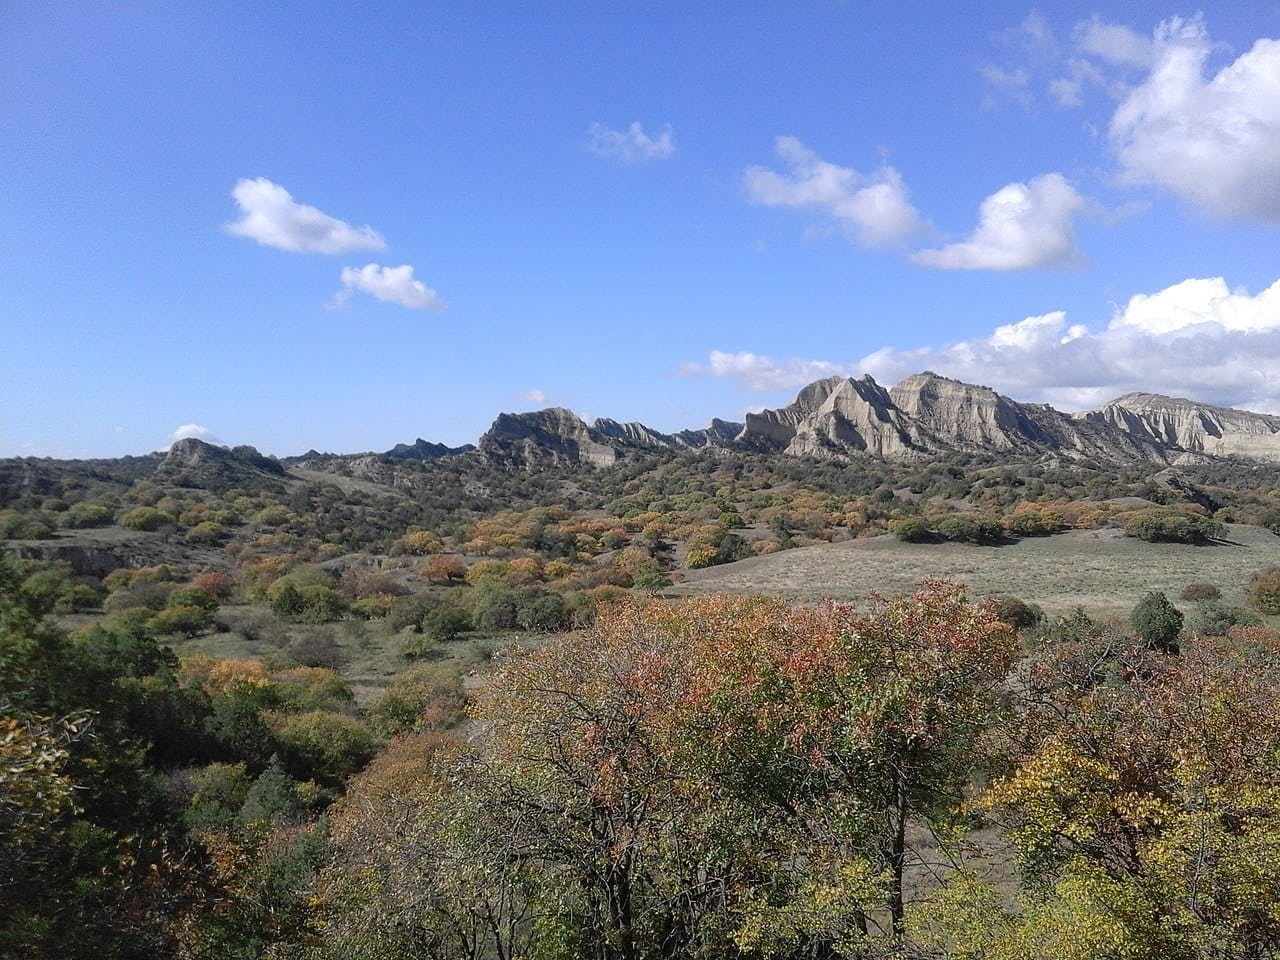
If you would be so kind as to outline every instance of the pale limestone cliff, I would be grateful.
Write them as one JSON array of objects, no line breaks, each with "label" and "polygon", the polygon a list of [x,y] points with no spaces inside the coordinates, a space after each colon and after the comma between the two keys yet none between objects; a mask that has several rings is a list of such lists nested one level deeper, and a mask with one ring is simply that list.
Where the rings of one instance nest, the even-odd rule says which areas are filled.
[{"label": "pale limestone cliff", "polygon": [[1083,415],[1089,421],[1109,424],[1134,436],[1146,438],[1159,444],[1192,453],[1216,456],[1238,456],[1269,460],[1280,460],[1280,417],[1233,409],[1150,393],[1131,393],[1112,401],[1102,408]]}]

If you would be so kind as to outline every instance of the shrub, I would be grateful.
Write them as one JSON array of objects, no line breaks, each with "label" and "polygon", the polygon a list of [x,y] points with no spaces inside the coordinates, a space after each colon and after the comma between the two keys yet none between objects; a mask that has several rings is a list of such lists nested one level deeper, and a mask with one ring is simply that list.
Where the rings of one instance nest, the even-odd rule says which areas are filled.
[{"label": "shrub", "polygon": [[936,528],[939,535],[951,541],[985,544],[999,543],[1002,538],[1003,531],[999,523],[989,518],[981,517],[976,518],[958,514],[954,514],[945,517],[939,521]]},{"label": "shrub", "polygon": [[707,545],[689,546],[685,556],[685,565],[691,569],[703,568],[716,564],[717,548]]},{"label": "shrub", "polygon": [[1223,528],[1221,524],[1207,517],[1174,509],[1157,509],[1140,512],[1130,517],[1124,524],[1125,534],[1150,542],[1174,542],[1192,544],[1203,544],[1222,535]]},{"label": "shrub", "polygon": [[1246,595],[1249,603],[1264,614],[1280,614],[1280,566],[1271,565],[1256,572],[1250,579]]},{"label": "shrub", "polygon": [[375,732],[384,737],[391,737],[406,731],[440,730],[453,726],[462,719],[465,697],[461,678],[455,670],[437,662],[411,667],[392,681],[384,697],[369,710],[369,720]]},{"label": "shrub", "polygon": [[924,520],[918,517],[906,517],[893,521],[890,525],[891,532],[903,542],[914,543],[920,543],[927,542],[933,539],[933,534],[928,525]]},{"label": "shrub", "polygon": [[374,750],[374,736],[359,720],[347,715],[324,710],[314,710],[287,716],[277,731],[278,739],[289,748],[299,770],[313,775],[316,779],[336,786],[356,772],[372,757]]},{"label": "shrub", "polygon": [[1183,615],[1170,602],[1164,592],[1152,591],[1145,595],[1135,607],[1130,616],[1130,622],[1137,635],[1151,647],[1165,652],[1174,653],[1178,651],[1177,638],[1183,626]]},{"label": "shrub", "polygon": [[219,599],[225,599],[230,595],[232,584],[231,578],[224,574],[217,572],[206,572],[196,577],[191,581],[191,585],[202,590]]},{"label": "shrub", "polygon": [[1213,584],[1201,582],[1194,582],[1186,585],[1179,593],[1180,599],[1193,602],[1208,601],[1215,601],[1221,599],[1221,590]]},{"label": "shrub", "polygon": [[174,524],[174,518],[169,514],[155,508],[143,506],[128,511],[119,517],[119,523],[129,529],[146,532],[154,532]]},{"label": "shrub", "polygon": [[1233,626],[1256,626],[1261,622],[1257,615],[1243,608],[1226,605],[1212,599],[1198,602],[1185,620],[1184,629],[1186,633],[1203,636],[1225,636]]},{"label": "shrub", "polygon": [[460,557],[454,554],[443,554],[432,557],[423,563],[417,572],[432,583],[442,583],[464,579],[466,572],[466,566]]},{"label": "shrub", "polygon": [[992,598],[996,613],[1000,620],[1019,630],[1028,629],[1038,626],[1045,618],[1044,612],[1038,605],[1029,603],[1011,595],[1000,595]]},{"label": "shrub", "polygon": [[114,514],[110,508],[95,503],[83,502],[74,505],[69,509],[63,519],[63,525],[68,528],[75,529],[83,529],[107,526],[111,524]]},{"label": "shrub", "polygon": [[186,605],[168,606],[149,620],[150,628],[161,634],[175,634],[192,637],[210,630],[213,625],[213,611],[198,606]]}]

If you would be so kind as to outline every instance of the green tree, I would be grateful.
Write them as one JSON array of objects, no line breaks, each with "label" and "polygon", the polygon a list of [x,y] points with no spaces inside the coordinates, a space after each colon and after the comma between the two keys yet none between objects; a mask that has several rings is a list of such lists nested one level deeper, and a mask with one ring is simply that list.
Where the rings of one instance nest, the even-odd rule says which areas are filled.
[{"label": "green tree", "polygon": [[1168,599],[1163,592],[1153,591],[1148,593],[1140,600],[1131,613],[1130,622],[1137,635],[1141,638],[1152,648],[1170,653],[1178,653],[1178,638],[1183,625],[1183,615]]}]

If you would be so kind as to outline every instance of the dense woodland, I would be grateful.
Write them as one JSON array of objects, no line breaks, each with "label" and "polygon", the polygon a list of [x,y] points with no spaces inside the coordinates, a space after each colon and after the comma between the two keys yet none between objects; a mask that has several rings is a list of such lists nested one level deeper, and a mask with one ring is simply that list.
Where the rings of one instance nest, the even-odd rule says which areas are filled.
[{"label": "dense woodland", "polygon": [[[1019,465],[959,457],[918,463],[832,462],[715,452],[644,457],[609,469],[505,470],[473,454],[425,462],[326,457],[279,463],[244,448],[200,471],[156,457],[73,463],[25,460],[0,463],[0,535],[10,556],[0,569],[0,955],[27,958],[649,958],[654,957],[1267,958],[1280,950],[1280,568],[1259,569],[1236,607],[1209,584],[1188,583],[1177,606],[1153,591],[1124,622],[1101,622],[1080,611],[1054,619],[1014,597],[971,597],[961,585],[927,582],[912,596],[800,605],[769,598],[662,598],[688,570],[806,545],[879,535],[992,549],[1016,539],[1112,525],[1148,541],[1209,542],[1230,522],[1280,529],[1280,467],[1222,460],[1167,471],[1049,460]],[[377,684],[359,671],[373,660],[387,668]]]}]

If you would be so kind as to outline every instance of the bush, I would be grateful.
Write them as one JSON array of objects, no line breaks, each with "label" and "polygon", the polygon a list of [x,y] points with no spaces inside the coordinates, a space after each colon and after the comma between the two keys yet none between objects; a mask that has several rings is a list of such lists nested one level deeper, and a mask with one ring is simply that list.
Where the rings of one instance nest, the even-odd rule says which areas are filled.
[{"label": "bush", "polygon": [[188,636],[192,637],[208,631],[213,627],[213,611],[202,607],[189,605],[168,606],[150,619],[149,626],[159,634]]},{"label": "bush", "polygon": [[174,524],[174,518],[169,514],[155,508],[143,506],[135,508],[123,514],[119,519],[119,523],[127,528],[138,531],[149,532],[157,531]]},{"label": "bush", "polygon": [[83,502],[74,505],[68,510],[63,519],[63,525],[68,528],[75,529],[84,529],[108,526],[112,523],[114,513],[109,507],[93,503]]},{"label": "bush", "polygon": [[950,541],[989,544],[999,543],[1003,537],[1003,529],[996,521],[983,517],[976,518],[960,514],[954,514],[945,517],[939,521],[936,528],[938,534]]},{"label": "bush", "polygon": [[1185,586],[1179,593],[1180,599],[1191,602],[1214,601],[1221,599],[1221,590],[1213,584],[1201,582],[1193,582]]},{"label": "bush", "polygon": [[1246,594],[1248,602],[1262,613],[1271,615],[1280,614],[1280,566],[1271,565],[1256,572],[1250,579]]},{"label": "bush", "polygon": [[330,785],[337,785],[362,768],[373,755],[375,743],[372,733],[358,720],[347,715],[324,710],[316,710],[287,716],[277,731],[278,739],[288,747],[300,771]]},{"label": "bush", "polygon": [[453,726],[462,719],[465,697],[461,678],[457,671],[437,662],[411,667],[392,681],[384,697],[369,710],[369,720],[375,732],[384,737],[391,737],[406,731],[440,730]]},{"label": "bush", "polygon": [[1223,528],[1221,524],[1207,517],[1174,509],[1157,509],[1138,513],[1130,517],[1124,524],[1125,534],[1150,542],[1172,542],[1192,544],[1203,544],[1222,536]]},{"label": "bush", "polygon": [[1012,595],[1000,595],[991,598],[994,604],[996,613],[1000,620],[1019,630],[1034,628],[1043,622],[1045,615],[1043,610],[1037,605],[1026,602]]},{"label": "bush", "polygon": [[890,530],[900,541],[910,543],[922,543],[931,541],[934,536],[927,523],[919,517],[906,517],[891,522]]},{"label": "bush", "polygon": [[1178,649],[1177,639],[1183,625],[1183,615],[1170,602],[1163,592],[1153,591],[1145,595],[1135,607],[1130,616],[1130,622],[1137,635],[1151,647],[1169,653],[1176,653]]},{"label": "bush", "polygon": [[1196,603],[1195,607],[1185,620],[1184,629],[1186,633],[1203,636],[1225,636],[1233,626],[1256,626],[1261,622],[1257,615],[1241,607],[1228,606],[1215,600],[1205,600]]}]

